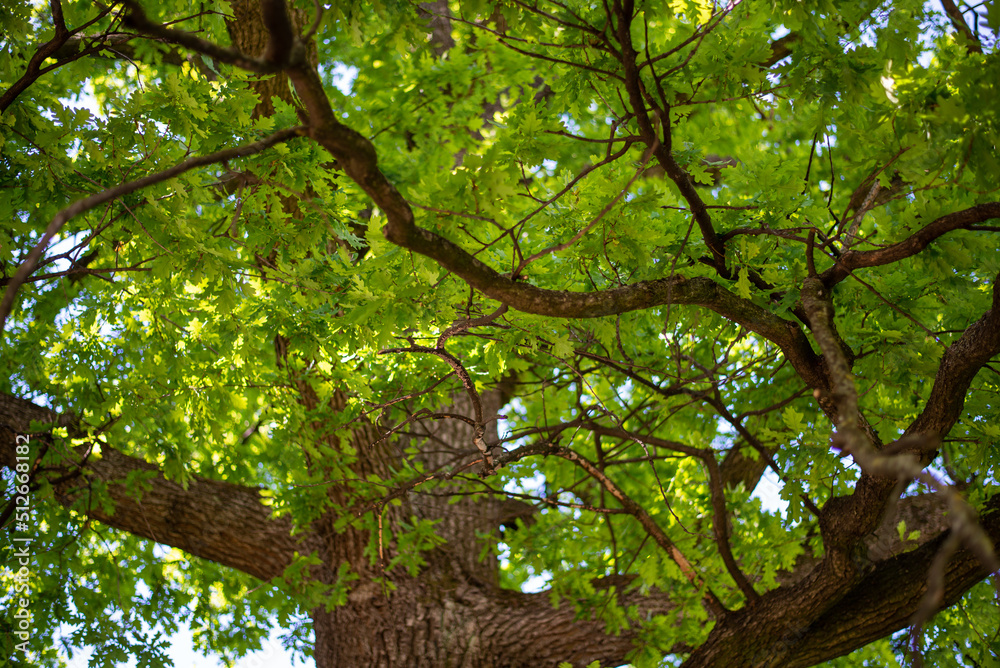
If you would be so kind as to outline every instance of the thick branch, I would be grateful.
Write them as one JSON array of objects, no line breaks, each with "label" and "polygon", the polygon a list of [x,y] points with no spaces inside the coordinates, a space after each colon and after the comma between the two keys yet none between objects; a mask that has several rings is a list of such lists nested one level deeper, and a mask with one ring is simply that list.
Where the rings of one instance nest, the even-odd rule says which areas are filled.
[{"label": "thick branch", "polygon": [[269,39],[264,56],[265,61],[282,65],[286,63],[291,53],[295,40],[295,34],[285,4],[283,0],[260,0],[262,18],[268,32]]},{"label": "thick branch", "polygon": [[[994,355],[1000,354],[1000,285],[994,283],[993,308],[966,330],[960,338],[946,351],[939,368],[931,394],[923,411],[906,431],[905,437],[927,439],[940,439],[948,433],[960,416],[969,386],[981,367]],[[828,550],[839,549],[848,552],[865,536],[875,528],[896,485],[896,479],[864,471],[856,484],[851,496],[831,498],[823,509],[822,518],[824,543]],[[839,431],[848,431],[848,439],[857,442],[856,426],[839,422]],[[838,379],[839,392],[853,392],[853,385],[849,377]],[[933,449],[920,453],[925,466],[934,455]],[[803,289],[804,302],[808,291],[817,289],[815,279],[807,279],[807,285],[811,280],[810,290]],[[867,454],[863,443],[859,454],[864,461]],[[851,404],[851,396],[841,398],[845,404]],[[835,350],[833,343],[828,343],[824,350]]]},{"label": "thick branch", "polygon": [[838,431],[856,450],[864,444],[864,435],[861,430],[858,409],[857,395],[851,371],[851,362],[845,354],[841,339],[834,323],[832,296],[823,286],[818,278],[810,277],[804,280],[801,292],[802,303],[809,320],[814,337],[819,345],[830,373],[832,397],[837,408],[834,418]]},{"label": "thick branch", "polygon": [[262,74],[274,73],[281,70],[281,65],[266,59],[253,58],[235,49],[224,47],[184,31],[166,27],[150,20],[137,2],[130,1],[125,3],[129,10],[125,18],[126,25],[146,34],[183,46],[194,51],[211,57],[217,61],[233,65],[242,69]]},{"label": "thick branch", "polygon": [[[721,661],[702,665],[720,666],[771,665],[814,665],[800,662],[796,653],[808,649],[805,633],[816,633],[822,654],[812,662],[817,663],[850,651],[905,626],[919,599],[926,569],[917,573],[911,565],[923,554],[931,561],[943,537],[945,503],[936,494],[902,499],[894,515],[885,519],[867,543],[870,555],[878,560],[875,571],[849,592],[846,600],[866,599],[862,616],[856,616],[849,605],[842,603],[835,608],[839,615],[829,611],[811,626],[774,614],[770,625],[780,630],[761,643],[746,637],[748,650]],[[505,658],[529,656],[536,659],[531,665],[555,665],[563,660],[582,667],[599,658],[601,665],[617,665],[624,662],[636,646],[636,635],[629,630],[617,635],[607,634],[603,626],[587,620],[571,621],[563,616],[574,609],[566,604],[555,610],[549,607],[549,591],[537,594],[509,594],[516,619],[531,620],[518,627],[519,641],[503,648]],[[669,613],[675,606],[670,592],[653,589],[644,594],[638,588],[630,587],[635,576],[619,575],[597,579],[593,583],[598,591],[615,587],[614,594],[620,606],[636,605],[640,618]],[[768,622],[760,618],[766,611],[756,607],[738,611],[717,623],[732,626],[731,634],[738,635],[747,622],[767,626]],[[803,558],[795,573],[781,578],[789,586],[807,579],[819,560]],[[877,582],[879,593],[891,591],[893,598],[884,598],[884,606],[899,600],[904,607],[887,618],[879,607],[880,597],[868,595],[872,585]],[[906,519],[908,530],[921,530],[921,538],[906,545],[899,541],[896,526],[900,519]],[[981,579],[982,574],[958,582],[949,580],[948,602],[957,597],[959,587]],[[952,564],[949,578],[962,569],[976,565],[970,564]],[[929,545],[927,551],[902,554],[905,548]],[[671,652],[690,652],[691,647],[673,647]],[[562,653],[548,652],[550,642]],[[983,525],[992,528],[994,520],[986,518]],[[783,607],[777,606],[769,612],[780,613]],[[745,613],[744,624],[738,618]],[[803,591],[809,599],[807,585]]]},{"label": "thick branch", "polygon": [[[789,665],[808,665],[843,654],[905,625],[918,609],[926,589],[927,571],[939,544],[924,546],[918,552],[926,559],[921,570],[901,570],[881,596],[869,599],[875,611],[866,617],[853,612],[873,587],[871,576],[858,567],[866,562],[857,559],[857,548],[863,539],[878,528],[896,483],[894,478],[863,473],[850,496],[830,498],[820,514],[826,553],[823,560],[800,581],[765,594],[756,606],[733,613],[715,626],[707,642],[694,651],[685,666],[742,665],[784,666]],[[994,308],[970,328],[946,352],[926,409],[908,430],[907,435],[944,436],[959,417],[967,390],[978,369],[1000,350],[1000,288],[994,287]],[[848,367],[831,329],[832,314],[828,294],[818,279],[810,278],[803,285],[803,300],[828,363],[835,367],[832,397],[841,408],[837,417],[838,431],[855,432],[849,440],[859,441],[855,394]],[[830,633],[828,653],[793,662],[790,657],[806,649],[801,639],[824,624],[855,624],[855,635]],[[949,565],[949,573],[960,572],[960,577],[948,577],[944,590],[952,601],[986,573],[977,556],[968,555],[960,564]],[[891,623],[884,621],[885,611],[877,608],[891,591],[910,593],[893,603],[900,611]],[[999,533],[995,516],[983,526],[995,544]],[[891,560],[902,564],[918,557],[904,555]],[[880,564],[875,571],[888,578],[886,567]]]},{"label": "thick branch", "polygon": [[[96,503],[87,503],[87,515],[108,525],[244,572],[264,580],[279,576],[290,563],[296,551],[309,552],[314,546],[297,543],[291,536],[292,523],[288,517],[272,519],[270,508],[261,504],[260,490],[195,476],[186,490],[178,484],[165,479],[156,466],[104,446],[100,456],[88,459],[82,472],[70,464],[44,472],[54,484],[57,501],[67,506],[86,496],[90,485],[95,482],[107,483],[107,492],[116,505],[110,515]],[[15,461],[15,435],[26,433],[30,421],[58,421],[59,417],[53,412],[8,395],[0,395],[0,464],[9,468]],[[148,488],[137,501],[121,483],[133,472],[157,472],[142,485]]]},{"label": "thick branch", "polygon": [[[876,567],[833,607],[789,643],[788,654],[780,664],[766,664],[803,668],[843,655],[907,626],[918,609],[927,590],[928,572],[935,557],[948,537],[947,533],[915,550],[878,563]],[[969,549],[962,549],[949,561],[945,574],[945,589],[941,609],[952,605],[973,585],[988,575],[980,560]],[[994,499],[992,511],[980,518],[980,524],[992,540],[995,548],[1000,547],[1000,506]]]},{"label": "thick branch", "polygon": [[[555,668],[565,662],[582,668],[596,661],[602,666],[621,665],[638,646],[638,635],[634,629],[626,629],[619,633],[609,634],[603,621],[580,619],[571,601],[564,601],[559,608],[552,608],[550,592],[523,594],[515,592],[504,592],[506,608],[513,614],[505,615],[495,630],[485,634],[496,638],[497,655],[505,660],[496,665],[519,665]],[[647,619],[655,615],[667,614],[676,607],[668,593],[652,590],[645,596],[636,588],[629,588],[634,576],[610,576],[593,580],[594,588],[615,598],[621,607],[636,605],[640,616]]]},{"label": "thick branch", "polygon": [[308,113],[309,123],[308,134],[336,158],[338,166],[367,193],[385,214],[387,221],[382,233],[390,242],[430,258],[487,296],[520,311],[563,318],[597,317],[668,304],[693,304],[707,307],[778,345],[810,388],[826,389],[826,376],[805,336],[796,324],[778,317],[748,300],[741,299],[707,278],[687,279],[681,276],[642,282],[625,287],[590,293],[546,290],[500,274],[449,240],[415,225],[413,213],[407,201],[378,168],[375,148],[368,139],[340,122],[332,109],[316,69],[303,60],[293,60],[286,71]]},{"label": "thick branch", "polygon": [[[96,503],[88,511],[88,515],[112,527],[180,549],[193,555],[242,571],[266,581],[280,575],[291,562],[296,550],[305,553],[311,551],[291,538],[292,523],[287,517],[272,519],[270,508],[261,504],[259,490],[195,476],[186,489],[164,478],[154,465],[104,447],[101,457],[88,465],[85,477],[62,484],[56,490],[58,500],[68,505],[85,492],[85,478],[110,483],[108,492],[115,503],[113,514],[106,514]],[[157,471],[157,475],[149,480],[150,487],[138,501],[129,496],[122,485],[113,483],[122,481],[132,471]]]}]

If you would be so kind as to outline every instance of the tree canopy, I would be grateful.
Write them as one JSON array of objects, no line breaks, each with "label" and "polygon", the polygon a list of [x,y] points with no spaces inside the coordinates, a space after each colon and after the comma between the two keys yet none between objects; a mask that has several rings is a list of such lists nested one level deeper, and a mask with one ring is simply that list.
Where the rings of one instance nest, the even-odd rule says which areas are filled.
[{"label": "tree canopy", "polygon": [[[999,569],[1000,351],[999,9],[992,2],[623,0],[347,0],[329,5],[301,0],[11,2],[0,9],[0,463],[3,467],[3,654],[20,666],[56,666],[71,648],[94,647],[92,665],[164,666],[165,636],[189,625],[200,649],[234,661],[279,627],[288,647],[327,666],[802,666],[998,666],[1000,622],[991,574]],[[760,487],[777,484],[782,504],[762,504]]]}]

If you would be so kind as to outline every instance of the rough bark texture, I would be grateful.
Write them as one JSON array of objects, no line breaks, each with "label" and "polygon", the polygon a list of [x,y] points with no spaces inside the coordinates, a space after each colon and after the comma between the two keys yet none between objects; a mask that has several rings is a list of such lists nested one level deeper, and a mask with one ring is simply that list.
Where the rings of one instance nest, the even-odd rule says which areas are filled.
[{"label": "rough bark texture", "polygon": [[[553,609],[547,594],[524,594],[498,588],[495,556],[478,559],[483,547],[475,533],[494,530],[513,515],[527,515],[529,508],[487,497],[449,505],[445,497],[413,495],[404,508],[426,518],[441,518],[440,533],[448,542],[426,554],[427,565],[417,577],[393,576],[396,591],[388,593],[370,579],[379,573],[363,553],[369,536],[348,530],[321,542],[315,535],[327,532],[319,524],[298,543],[289,537],[287,522],[271,519],[256,490],[197,477],[185,490],[157,475],[139,501],[127,496],[119,484],[131,470],[155,470],[152,465],[107,448],[100,458],[89,459],[80,475],[60,484],[58,500],[69,505],[87,493],[82,480],[106,481],[117,506],[111,515],[91,506],[90,515],[107,524],[241,570],[266,580],[279,574],[296,550],[321,549],[327,566],[316,577],[329,580],[338,564],[346,560],[363,578],[354,585],[345,607],[314,611],[317,666],[555,666],[564,660],[581,667],[597,659],[606,665],[621,662],[635,646],[635,634],[606,635],[600,622],[577,619],[571,603]],[[782,581],[783,587],[764,595],[758,604],[732,612],[718,621],[708,643],[695,650],[686,666],[805,666],[843,654],[907,625],[926,590],[926,573],[946,534],[942,499],[929,496],[903,499],[865,542],[868,560],[863,573],[850,562],[805,559]],[[26,433],[30,421],[61,421],[52,411],[0,394],[0,463],[12,466],[15,434]],[[474,458],[470,428],[462,422],[434,422],[412,438],[434,437],[437,458]],[[986,573],[973,554],[961,550],[947,570],[945,604],[951,603]],[[671,607],[669,591],[640,595],[623,579],[606,579],[597,586],[615,586],[622,603],[638,605],[645,614],[665,613]],[[1000,503],[981,520],[994,545],[1000,540]],[[901,518],[922,534],[918,542],[902,545],[894,528]],[[47,472],[55,479],[73,471],[73,466]],[[498,393],[491,394],[486,404],[495,411]],[[394,547],[388,535],[386,559]]]},{"label": "rough bark texture", "polygon": [[[384,508],[383,557],[374,564],[364,551],[374,537],[360,528],[334,529],[337,518],[331,511],[320,517],[299,542],[291,538],[289,521],[273,519],[254,489],[198,477],[186,489],[165,479],[154,466],[110,446],[97,455],[79,456],[41,473],[54,481],[57,501],[78,506],[98,521],[268,580],[280,574],[296,551],[318,550],[323,562],[313,576],[328,583],[345,562],[358,577],[344,606],[313,611],[318,667],[341,666],[543,666],[623,663],[638,639],[633,630],[611,636],[598,621],[577,618],[571,604],[553,608],[547,595],[506,591],[499,588],[496,557],[482,554],[483,538],[513,516],[528,516],[531,509],[483,494],[449,504],[448,495],[472,491],[471,483],[452,480],[401,496],[402,505]],[[341,123],[329,103],[309,50],[294,37],[312,17],[285,13],[282,2],[236,0],[229,26],[235,48],[251,58],[240,61],[276,73],[253,84],[261,98],[258,116],[273,112],[272,96],[291,101],[290,82],[302,104],[310,138],[328,150],[344,173],[364,190],[386,216],[385,236],[395,245],[430,258],[484,294],[513,309],[556,317],[590,318],[667,304],[708,308],[775,344],[834,421],[854,420],[865,433],[864,415],[845,415],[837,388],[848,379],[851,361],[829,351],[837,342],[832,311],[819,320],[832,288],[855,269],[894,262],[917,253],[941,235],[999,215],[1000,204],[983,205],[944,216],[900,242],[875,251],[846,253],[821,277],[810,277],[812,292],[803,289],[807,321],[824,354],[816,354],[803,327],[733,293],[720,282],[731,278],[722,237],[716,234],[707,208],[670,152],[670,135],[658,136],[645,107],[629,33],[632,3],[614,3],[624,78],[645,143],[691,206],[719,278],[673,276],[604,291],[583,293],[546,290],[496,271],[449,240],[417,225],[409,203],[378,168],[375,148],[367,138]],[[772,591],[760,593],[738,610],[712,609],[715,624],[706,642],[691,650],[685,666],[806,666],[841,655],[907,625],[926,591],[926,574],[948,531],[939,499],[919,497],[891,505],[896,481],[866,470],[850,496],[832,498],[819,512],[825,555],[806,559]],[[943,357],[925,408],[906,435],[938,440],[954,427],[973,378],[1000,349],[1000,304],[995,290],[993,307],[959,337]],[[481,459],[474,429],[461,420],[415,422],[406,439],[420,445],[428,469]],[[411,517],[436,520],[443,545],[425,553],[426,564],[416,576],[391,573],[395,590],[389,594],[378,582],[394,552],[393,530]],[[0,465],[13,467],[15,435],[29,432],[32,420],[72,427],[74,420],[16,398],[0,395]],[[383,475],[397,463],[395,452],[372,425],[360,425],[343,443],[330,436],[324,445],[358,453],[357,476]],[[987,573],[973,554],[960,549],[946,570],[944,603],[951,603]],[[671,609],[670,591],[639,595],[625,578],[601,583],[646,615]],[[764,468],[734,453],[723,462],[719,483],[755,485]],[[621,496],[620,505],[668,552],[671,542],[648,514]],[[520,455],[565,456],[596,479],[601,472],[570,450],[547,443]],[[88,482],[107,482],[116,509],[109,514],[89,502]],[[1000,508],[996,499],[980,523],[994,546],[1000,539]],[[133,471],[156,472],[137,500],[120,483]],[[909,553],[894,533],[899,518],[922,535]],[[302,406],[315,409],[320,400],[305,379],[295,379]],[[481,395],[483,416],[491,419],[501,407],[499,391]],[[339,508],[353,504],[349,489],[331,484],[328,494]],[[772,60],[782,58],[799,38],[790,36],[773,44]],[[467,416],[477,411],[461,393],[449,410]],[[447,28],[436,17],[433,29],[443,42]],[[68,43],[65,34],[50,44],[52,52]],[[336,395],[329,407],[343,409],[343,396]],[[322,471],[322,462],[309,462],[314,471]]]}]

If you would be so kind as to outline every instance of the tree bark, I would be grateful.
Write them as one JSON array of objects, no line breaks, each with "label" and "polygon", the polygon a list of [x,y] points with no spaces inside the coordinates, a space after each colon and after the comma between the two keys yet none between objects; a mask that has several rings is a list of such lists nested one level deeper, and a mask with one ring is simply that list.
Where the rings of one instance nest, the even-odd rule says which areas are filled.
[{"label": "tree bark", "polygon": [[[139,500],[129,496],[121,483],[131,471],[155,471],[155,466],[105,447],[100,457],[91,457],[78,472],[73,465],[44,472],[53,480],[75,472],[79,475],[56,486],[59,503],[81,503],[96,520],[268,580],[279,575],[295,553],[319,549],[325,560],[314,576],[329,583],[344,560],[362,577],[352,585],[346,605],[327,611],[321,607],[313,611],[317,668],[351,665],[380,666],[557,666],[563,661],[582,667],[596,660],[607,666],[624,662],[639,640],[634,629],[609,635],[602,622],[577,618],[571,600],[553,608],[548,593],[528,594],[500,589],[496,577],[497,559],[491,552],[481,561],[481,534],[495,529],[512,513],[527,513],[490,496],[449,505],[445,495],[407,499],[403,507],[427,519],[441,519],[438,532],[449,542],[426,553],[426,564],[415,577],[389,572],[393,590],[381,586],[379,567],[363,553],[369,537],[361,531],[322,536],[330,528],[317,525],[297,542],[290,537],[288,521],[271,519],[269,509],[259,503],[259,490],[197,477],[185,489],[157,474]],[[929,496],[902,500],[866,542],[870,563],[862,574],[842,562],[835,572],[829,563],[804,560],[779,588],[763,595],[758,604],[731,612],[718,620],[707,642],[693,651],[685,666],[809,666],[844,654],[906,626],[925,593],[928,568],[946,535],[942,500]],[[0,464],[13,469],[15,435],[27,433],[31,420],[73,425],[73,419],[8,395],[0,395]],[[474,456],[467,425],[453,421],[429,424],[412,438],[435,438],[439,457]],[[987,574],[976,557],[964,549],[948,564],[943,605],[949,605]],[[672,606],[669,592],[639,593],[625,577],[597,581],[597,588],[613,587],[620,604],[637,606],[641,616],[667,613]],[[87,479],[105,482],[116,506],[112,514],[83,502]],[[1000,544],[1000,496],[980,521],[994,545]],[[918,549],[905,553],[894,526],[903,518],[909,530],[921,530]],[[809,623],[799,621],[825,599],[829,602],[822,613]],[[842,593],[833,599],[826,595],[832,582]],[[390,535],[385,547],[387,559],[394,553]],[[500,399],[487,395],[492,409]]]},{"label": "tree bark", "polygon": [[[624,663],[640,638],[634,628],[611,635],[598,620],[578,618],[570,600],[554,609],[547,594],[527,594],[500,589],[497,560],[483,540],[501,524],[511,506],[490,495],[472,496],[473,483],[451,479],[400,495],[398,506],[366,505],[348,485],[329,485],[331,507],[296,541],[290,521],[273,518],[256,490],[196,476],[186,488],[166,479],[153,465],[107,446],[98,455],[75,449],[67,460],[35,473],[52,481],[56,502],[77,507],[98,521],[268,580],[279,577],[296,552],[318,551],[322,563],[311,576],[330,584],[344,563],[356,577],[344,606],[313,609],[316,666],[550,666]],[[826,554],[821,560],[806,560],[775,589],[739,609],[718,613],[706,642],[691,650],[685,666],[806,666],[842,655],[905,626],[921,604],[931,563],[947,536],[940,506],[905,500],[885,515],[895,481],[865,472],[851,496],[832,498],[820,515]],[[310,137],[329,150],[345,173],[370,195],[387,217],[385,232],[391,242],[432,259],[483,293],[519,310],[557,317],[597,317],[668,303],[709,308],[776,344],[830,415],[835,415],[831,361],[815,353],[802,327],[738,296],[711,278],[676,276],[594,293],[548,291],[502,275],[449,240],[416,225],[408,202],[379,170],[372,142],[341,123],[331,108],[313,62],[296,61],[280,73],[253,84],[261,98],[256,115],[273,113],[273,96],[290,102],[289,76],[308,115]],[[1000,351],[1000,308],[995,305],[944,354],[928,404],[907,434],[931,438],[946,435],[961,414],[964,397],[977,371]],[[829,290],[853,268],[879,265],[918,253],[939,235],[997,214],[993,204],[938,219],[910,239],[878,251],[846,253],[823,278]],[[229,28],[236,48],[255,59],[280,50],[286,33],[309,22],[298,14],[274,27],[264,22],[282,3],[236,0]],[[418,446],[428,471],[481,459],[472,428],[460,420],[415,422],[407,438]],[[323,445],[356,457],[352,468],[359,480],[386,476],[400,461],[372,425],[361,425],[343,442],[326,436]],[[15,436],[29,432],[33,420],[72,428],[75,420],[13,397],[0,395],[0,465],[15,467]],[[424,553],[424,564],[412,574],[388,568],[397,552],[394,533],[412,520],[432,520],[443,543]],[[960,549],[947,568],[943,601],[949,604],[987,573],[969,551]],[[670,592],[640,593],[621,578],[599,582],[624,605],[636,605],[641,617],[671,610]],[[346,512],[382,514],[381,536],[357,526],[337,527]],[[1000,497],[995,498],[980,524],[994,547],[1000,538]],[[756,482],[763,467],[740,464],[737,452],[724,479]],[[894,532],[898,517],[922,534],[917,549],[907,553]],[[115,506],[111,513],[90,502],[91,482],[105,483]],[[321,401],[306,379],[297,378],[300,402],[310,410]],[[501,409],[499,391],[480,396],[487,419]],[[467,416],[474,412],[466,395],[458,393],[449,411]],[[137,473],[148,477],[140,495],[130,493],[123,482]],[[343,396],[335,393],[329,408],[343,409]],[[313,473],[323,474],[323,462],[309,462]],[[621,22],[623,43],[628,39],[628,22]],[[774,46],[775,58],[792,39]],[[38,439],[56,438],[43,429]]]}]

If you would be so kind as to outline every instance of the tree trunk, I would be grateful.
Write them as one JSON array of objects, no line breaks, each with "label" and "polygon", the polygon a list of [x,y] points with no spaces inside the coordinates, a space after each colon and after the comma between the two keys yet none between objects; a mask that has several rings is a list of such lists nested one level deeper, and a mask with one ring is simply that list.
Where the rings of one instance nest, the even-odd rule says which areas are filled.
[{"label": "tree trunk", "polygon": [[[437,531],[448,542],[424,554],[427,562],[414,577],[393,571],[387,574],[392,586],[383,586],[381,564],[365,555],[368,533],[353,529],[334,534],[329,516],[296,541],[287,519],[274,520],[256,490],[194,476],[187,489],[156,475],[138,502],[121,485],[131,470],[154,471],[154,466],[105,446],[101,457],[49,468],[44,475],[61,482],[55,488],[59,502],[70,504],[88,489],[73,483],[84,471],[91,481],[105,483],[116,510],[108,515],[93,507],[90,515],[106,524],[268,580],[280,575],[295,553],[319,550],[325,563],[312,575],[330,583],[339,564],[348,562],[359,579],[351,583],[346,605],[312,610],[317,668],[350,666],[524,666],[556,668],[562,661],[581,668],[596,660],[603,665],[621,665],[638,645],[634,629],[610,635],[602,622],[577,618],[572,601],[553,608],[548,592],[530,594],[500,589],[496,582],[497,559],[489,552],[482,561],[480,535],[530,511],[526,505],[489,497],[466,497],[460,504],[448,504],[445,497],[411,494],[400,508],[426,518],[441,518]],[[839,585],[844,593],[821,601],[823,588],[837,583],[828,560],[815,567],[808,559],[755,605],[726,613],[700,648],[674,648],[691,653],[688,666],[809,666],[847,653],[906,626],[926,590],[926,573],[947,534],[932,497],[902,501],[867,542],[869,554],[878,556],[867,572]],[[28,433],[30,422],[56,422],[72,428],[73,419],[0,393],[0,465],[14,469],[16,435]],[[672,607],[670,592],[628,590],[628,577],[598,579],[596,588],[614,589],[621,606],[635,605],[642,616],[665,614]],[[987,573],[974,555],[960,548],[945,572],[944,605],[950,604]],[[463,453],[473,458],[464,423],[429,423],[441,456]],[[994,545],[1000,540],[1000,495],[980,521]],[[907,552],[894,536],[899,519],[921,533],[918,549]],[[399,510],[387,514],[384,563],[394,555],[390,522],[406,515]],[[822,604],[825,611],[811,623],[800,623],[798,613]],[[33,442],[47,438],[43,432],[32,435]]]},{"label": "tree trunk", "polygon": [[[415,486],[398,496],[399,505],[385,505],[382,499],[362,499],[347,485],[329,484],[331,507],[296,541],[289,519],[274,519],[255,490],[197,477],[185,489],[156,473],[141,499],[133,499],[120,483],[133,471],[156,471],[155,466],[107,447],[99,457],[69,461],[41,473],[53,481],[57,501],[69,505],[89,492],[75,481],[82,475],[107,483],[115,512],[87,507],[90,518],[268,580],[280,576],[297,552],[317,551],[322,563],[310,575],[329,584],[345,564],[353,577],[345,605],[313,609],[316,666],[440,666],[473,667],[586,665],[594,661],[613,666],[625,662],[639,640],[635,628],[611,635],[600,621],[577,618],[571,601],[554,608],[548,594],[529,594],[501,589],[490,535],[512,517],[530,517],[530,506],[483,494],[471,483],[450,478]],[[843,542],[827,544],[828,552],[818,564],[803,560],[802,568],[746,606],[717,615],[707,640],[700,647],[660,648],[690,653],[685,666],[806,666],[841,655],[907,625],[926,590],[926,574],[947,533],[938,510],[907,520],[907,528],[922,532],[917,548],[905,553],[894,535],[897,518],[916,503],[900,503],[893,518],[881,519],[894,481],[868,477],[861,480],[853,496],[834,498],[823,510],[824,529]],[[971,379],[1000,346],[992,339],[977,354],[968,342],[990,337],[997,319],[985,316],[944,357],[930,405],[911,429],[914,433],[947,434],[957,417]],[[445,463],[458,469],[481,458],[471,427],[458,419],[413,422],[406,438],[420,450],[425,470],[440,470]],[[362,149],[339,162],[379,203],[402,245],[433,257],[444,245],[392,211],[395,192],[376,170],[373,148],[357,142]],[[398,441],[386,441],[371,424],[357,427],[343,444],[335,437],[323,437],[326,446],[356,458],[351,470],[362,481],[372,474],[383,480],[400,464]],[[782,345],[785,355],[814,389],[830,387],[827,371],[800,330],[761,313],[755,331]],[[15,435],[26,432],[32,420],[72,425],[73,419],[0,394],[0,465],[13,468]],[[235,0],[229,28],[235,47],[257,57],[268,47],[268,34],[257,0]],[[433,520],[441,544],[422,553],[425,563],[409,572],[391,562],[401,552],[394,538],[407,522]],[[507,285],[495,294],[509,302],[521,295],[523,310],[541,313],[548,303],[530,286],[494,278],[472,261],[451,268],[481,289]],[[595,584],[646,617],[672,610],[670,592],[628,590],[629,578],[607,578]],[[943,602],[951,603],[986,573],[970,552],[960,549],[947,568]],[[256,115],[273,113],[272,97],[292,101],[285,73],[253,83],[261,98]],[[689,290],[688,303],[719,307],[722,292],[709,280],[694,279],[667,287],[678,292]],[[739,461],[738,452],[722,470],[725,481],[756,482],[764,464]],[[302,405],[312,410],[325,400],[333,410],[343,409],[343,394],[321,399],[304,378],[294,378]],[[994,545],[1000,537],[1000,499],[998,495],[981,524]],[[380,518],[379,536],[362,524],[337,527],[346,514]],[[486,419],[494,417],[502,405],[501,393],[495,390],[481,394]],[[473,413],[468,395],[458,392],[447,411],[467,416]],[[299,13],[291,17],[294,26],[307,25],[312,17]],[[288,356],[287,341],[278,337],[279,363]],[[315,81],[296,71],[303,93]],[[323,461],[310,461],[311,472],[323,478]],[[575,302],[548,315],[571,314]],[[321,89],[310,102],[318,109]],[[295,201],[285,203],[294,214]]]}]

